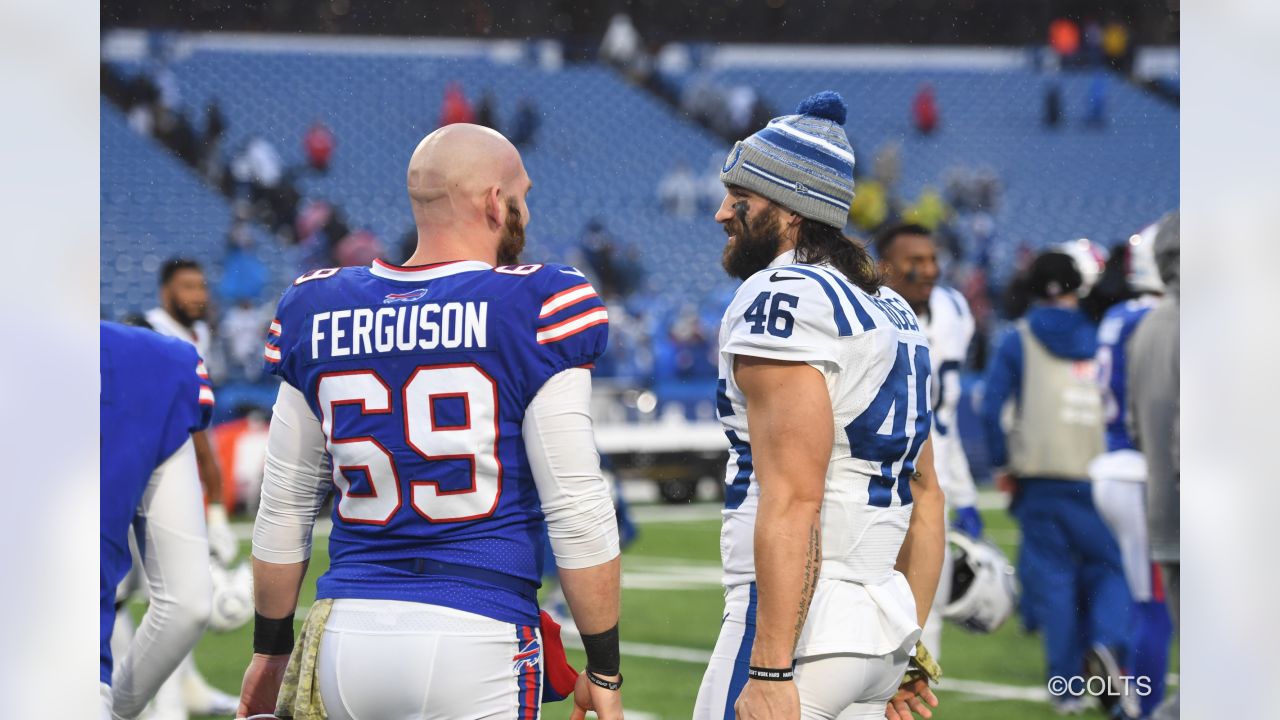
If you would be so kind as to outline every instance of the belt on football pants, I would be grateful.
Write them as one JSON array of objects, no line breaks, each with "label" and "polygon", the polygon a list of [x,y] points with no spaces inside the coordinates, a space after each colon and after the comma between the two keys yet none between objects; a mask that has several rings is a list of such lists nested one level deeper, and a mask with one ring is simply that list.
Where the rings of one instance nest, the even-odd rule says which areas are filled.
[{"label": "belt on football pants", "polygon": [[372,564],[421,575],[433,575],[448,576],[470,580],[498,587],[512,592],[536,604],[538,585],[533,582],[499,572],[425,558],[409,558],[398,560],[368,561]]}]

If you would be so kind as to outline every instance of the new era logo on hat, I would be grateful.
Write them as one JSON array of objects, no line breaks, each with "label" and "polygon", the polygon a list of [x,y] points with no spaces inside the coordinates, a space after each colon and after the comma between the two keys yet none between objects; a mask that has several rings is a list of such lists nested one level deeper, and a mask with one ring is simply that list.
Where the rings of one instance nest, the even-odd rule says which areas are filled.
[{"label": "new era logo on hat", "polygon": [[722,182],[747,188],[803,216],[843,229],[853,195],[854,156],[843,127],[847,114],[845,103],[838,93],[824,90],[798,105],[796,114],[775,118],[764,128],[733,147],[720,174]]}]

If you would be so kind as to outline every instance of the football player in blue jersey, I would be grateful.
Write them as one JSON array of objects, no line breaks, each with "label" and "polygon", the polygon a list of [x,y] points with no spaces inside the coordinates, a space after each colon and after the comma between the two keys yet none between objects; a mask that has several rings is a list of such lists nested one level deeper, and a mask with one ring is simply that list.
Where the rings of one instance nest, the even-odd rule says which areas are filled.
[{"label": "football player in blue jersey", "polygon": [[[101,680],[106,718],[135,718],[197,641],[210,615],[212,589],[202,493],[191,435],[208,425],[214,400],[194,347],[147,330],[103,322],[100,327],[101,417],[100,594]],[[133,526],[150,593],[150,605],[124,656],[113,660],[110,642],[116,615],[116,587],[130,569],[129,527]]]},{"label": "football player in blue jersey", "polygon": [[715,217],[728,236],[723,259],[725,271],[743,281],[726,311],[720,328],[718,414],[731,445],[721,543],[726,606],[718,640],[699,690],[694,719],[789,720],[828,718],[909,718],[913,710],[926,715],[937,700],[915,672],[899,693],[913,654],[921,667],[931,667],[916,645],[936,591],[944,546],[943,496],[933,469],[933,449],[929,441],[931,361],[926,337],[906,300],[882,284],[867,250],[842,234],[853,193],[853,157],[845,131],[846,107],[839,95],[827,91],[803,101],[794,114],[778,118],[731,149],[720,176],[728,191]]},{"label": "football player in blue jersey", "polygon": [[[284,292],[264,351],[268,370],[282,379],[270,429],[261,503],[253,537],[256,618],[252,659],[243,682],[239,716],[281,714],[349,720],[384,718],[538,718],[541,699],[574,694],[573,718],[592,710],[608,720],[622,717],[618,634],[620,563],[614,507],[599,466],[589,410],[591,365],[606,347],[608,318],[604,305],[582,273],[569,266],[518,264],[529,216],[526,197],[532,185],[515,147],[494,130],[457,123],[428,134],[411,156],[407,185],[418,234],[417,250],[402,268],[384,263],[307,272]],[[586,670],[575,676],[557,652],[558,638],[542,631],[536,596],[541,569],[540,535],[544,518],[570,608],[587,652]],[[295,644],[293,619],[317,513],[329,493],[334,493],[328,569],[317,581],[316,598]]]},{"label": "football player in blue jersey", "polygon": [[[1116,302],[1106,309],[1098,328],[1097,368],[1104,399],[1106,451],[1089,465],[1094,504],[1118,541],[1126,579],[1134,601],[1131,634],[1131,674],[1150,681],[1150,692],[1137,696],[1141,718],[1149,715],[1163,699],[1172,628],[1157,567],[1153,562],[1147,528],[1146,487],[1148,468],[1144,454],[1138,450],[1127,428],[1127,370],[1130,340],[1149,311],[1157,305],[1164,289],[1156,264],[1153,247],[1158,224],[1153,224],[1114,249],[1092,297],[1108,293]],[[1114,286],[1119,292],[1100,292]]]}]

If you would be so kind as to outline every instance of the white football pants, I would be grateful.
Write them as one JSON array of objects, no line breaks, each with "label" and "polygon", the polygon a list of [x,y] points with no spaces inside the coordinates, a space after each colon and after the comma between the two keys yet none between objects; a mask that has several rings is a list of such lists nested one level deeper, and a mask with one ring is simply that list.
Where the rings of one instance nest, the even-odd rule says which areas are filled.
[{"label": "white football pants", "polygon": [[317,672],[320,690],[330,720],[457,720],[461,719],[536,720],[539,716],[542,687],[541,637],[538,626],[521,626],[454,609],[420,603],[383,600],[336,599],[321,638]]},{"label": "white football pants", "polygon": [[[795,682],[800,696],[802,720],[879,720],[884,718],[886,702],[893,696],[901,682],[909,657],[909,649],[882,656],[842,653],[823,654],[796,659]],[[747,680],[747,668],[755,633],[755,594],[747,592],[747,586],[739,586],[730,590],[726,598],[726,616],[699,691],[693,714],[694,720],[731,720],[735,717],[733,706]],[[806,623],[848,622],[847,618],[827,619],[816,617],[812,606]]]},{"label": "white football pants", "polygon": [[1120,450],[1099,455],[1089,466],[1094,504],[1105,522],[1113,533],[1119,545],[1124,573],[1135,603],[1152,601],[1152,578],[1153,574],[1147,523],[1146,502],[1146,482],[1147,464],[1141,453],[1133,450]]}]

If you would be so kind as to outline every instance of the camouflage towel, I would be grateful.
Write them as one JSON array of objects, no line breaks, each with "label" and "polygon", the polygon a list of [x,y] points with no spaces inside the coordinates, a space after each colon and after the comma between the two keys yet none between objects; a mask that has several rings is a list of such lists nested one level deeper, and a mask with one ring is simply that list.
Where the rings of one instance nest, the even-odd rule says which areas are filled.
[{"label": "camouflage towel", "polygon": [[320,692],[317,673],[318,655],[321,640],[326,622],[332,608],[333,599],[322,599],[316,601],[309,611],[288,663],[277,702],[276,715],[283,720],[327,720],[328,716]]}]

